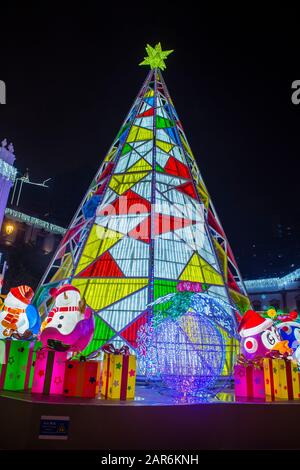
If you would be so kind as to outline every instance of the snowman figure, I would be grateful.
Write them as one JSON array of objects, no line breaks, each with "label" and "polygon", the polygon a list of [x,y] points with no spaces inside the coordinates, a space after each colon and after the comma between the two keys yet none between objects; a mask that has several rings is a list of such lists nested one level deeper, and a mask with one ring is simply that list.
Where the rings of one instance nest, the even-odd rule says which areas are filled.
[{"label": "snowman figure", "polygon": [[34,293],[30,286],[22,285],[11,289],[5,299],[3,308],[0,314],[0,339],[10,338],[23,339],[30,337],[32,333],[29,329],[30,325],[26,311],[33,297]]},{"label": "snowman figure", "polygon": [[248,310],[240,320],[238,331],[242,339],[241,344],[241,353],[247,358],[251,360],[258,356],[263,357],[271,350],[278,351],[282,354],[290,354],[293,352],[289,347],[287,340],[283,341],[278,330],[274,324],[273,320],[270,318],[264,318],[256,312],[252,310]]},{"label": "snowman figure", "polygon": [[66,284],[57,289],[56,288],[50,289],[50,294],[55,300],[55,304],[42,324],[41,328],[40,339],[44,346],[50,346],[54,344],[65,347],[69,351],[80,351],[84,349],[92,338],[94,330],[94,320],[91,309],[86,307],[86,301],[81,299],[80,291],[72,285]]}]

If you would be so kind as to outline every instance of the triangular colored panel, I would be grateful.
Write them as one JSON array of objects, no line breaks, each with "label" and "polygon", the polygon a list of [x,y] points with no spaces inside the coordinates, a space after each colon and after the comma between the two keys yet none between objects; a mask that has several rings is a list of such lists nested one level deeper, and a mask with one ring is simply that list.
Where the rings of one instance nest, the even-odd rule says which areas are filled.
[{"label": "triangular colored panel", "polygon": [[104,227],[99,226],[96,224],[94,224],[91,231],[80,258],[75,272],[75,275],[81,271],[92,262],[99,256],[111,247],[120,240],[123,236],[123,234],[117,232]]},{"label": "triangular colored panel", "polygon": [[197,199],[197,194],[194,187],[192,183],[188,182],[176,187],[176,189],[186,194],[195,199]]},{"label": "triangular colored panel", "polygon": [[174,125],[174,124],[171,120],[163,118],[159,116],[157,116],[156,119],[156,126],[158,129],[162,129],[175,126]]},{"label": "triangular colored panel", "polygon": [[105,253],[78,275],[78,277],[124,277],[124,275],[114,259],[109,252],[105,252]]},{"label": "triangular colored panel", "polygon": [[110,329],[109,325],[96,315],[95,314],[94,320],[95,318],[95,328],[94,335],[92,340],[82,353],[84,356],[89,354],[97,350],[108,341],[113,337],[115,336],[115,332],[111,327]]},{"label": "triangular colored panel", "polygon": [[164,169],[158,164],[156,164],[155,170],[159,172],[164,173]]},{"label": "triangular colored panel", "polygon": [[120,174],[112,176],[109,186],[110,188],[120,195],[126,192],[129,188],[133,187],[136,183],[147,175],[147,172],[140,172],[138,173]]},{"label": "triangular colored panel", "polygon": [[91,279],[74,278],[72,284],[80,290],[81,296],[85,298],[88,305],[95,311],[103,309],[110,305],[145,287],[148,283],[148,279],[136,278],[117,278],[112,281],[110,278],[97,279],[89,278]]},{"label": "triangular colored panel", "polygon": [[142,158],[139,160],[132,166],[126,170],[130,173],[132,172],[143,171],[148,171],[152,170],[152,168],[150,164],[143,158]]},{"label": "triangular colored panel", "polygon": [[131,151],[132,149],[132,147],[127,143],[126,142],[122,150],[121,155],[125,155]]},{"label": "triangular colored panel", "polygon": [[152,106],[151,108],[138,115],[137,118],[145,117],[149,117],[154,115],[154,109]]},{"label": "triangular colored panel", "polygon": [[157,140],[156,143],[157,147],[164,151],[164,152],[169,153],[172,149],[174,146],[174,144],[173,144],[159,140]]},{"label": "triangular colored panel", "polygon": [[179,279],[183,281],[201,282],[205,282],[203,274],[201,267],[200,258],[198,254],[194,253],[187,265],[183,271]]},{"label": "triangular colored panel", "polygon": [[98,211],[98,215],[105,215],[103,216],[114,215],[129,214],[146,213],[150,212],[151,208],[150,202],[143,198],[139,195],[131,190],[129,190],[114,201],[107,206],[106,206],[100,211]]},{"label": "triangular colored panel", "polygon": [[241,293],[240,289],[237,284],[230,270],[228,268],[227,272],[228,276],[228,284],[229,288],[234,290],[238,292],[239,293]]},{"label": "triangular colored panel", "polygon": [[155,235],[159,235],[166,232],[173,231],[177,229],[181,229],[195,223],[196,222],[190,219],[181,218],[162,214],[155,214],[155,218],[154,233]]},{"label": "triangular colored panel", "polygon": [[182,280],[189,280],[195,282],[203,282],[208,284],[223,285],[224,283],[222,277],[218,272],[196,253],[195,252],[184,270],[181,275],[179,279]]},{"label": "triangular colored panel", "polygon": [[153,131],[148,129],[136,126],[132,126],[132,127],[128,135],[127,140],[128,143],[133,142],[147,140],[149,140],[153,138]]},{"label": "triangular colored panel", "polygon": [[137,343],[136,341],[139,328],[146,323],[148,319],[148,315],[146,313],[141,315],[133,322],[126,328],[120,333],[121,337],[122,337],[135,348],[137,347]]},{"label": "triangular colored panel", "polygon": [[151,239],[151,220],[150,216],[148,216],[133,229],[128,233],[128,236],[132,237],[138,240],[142,241],[146,243],[150,243]]},{"label": "triangular colored panel", "polygon": [[129,324],[140,316],[142,312],[141,309],[141,305],[146,305],[148,301],[148,291],[147,287],[136,292],[103,310],[101,310],[97,313],[100,317],[106,321],[109,326],[116,331],[120,331],[124,329]]},{"label": "triangular colored panel", "polygon": [[187,166],[180,162],[176,159],[174,157],[170,157],[167,162],[164,168],[166,172],[171,173],[171,174],[185,178],[190,178],[190,173]]},{"label": "triangular colored panel", "polygon": [[208,213],[208,222],[211,227],[223,237],[224,237],[224,233],[222,229],[215,218],[211,210],[209,208]]}]

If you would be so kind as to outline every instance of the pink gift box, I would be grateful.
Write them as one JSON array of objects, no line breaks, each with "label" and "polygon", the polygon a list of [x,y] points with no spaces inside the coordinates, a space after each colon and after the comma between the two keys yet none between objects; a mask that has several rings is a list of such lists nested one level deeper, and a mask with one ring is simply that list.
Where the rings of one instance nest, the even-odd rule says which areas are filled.
[{"label": "pink gift box", "polygon": [[63,394],[64,377],[65,373],[65,368],[67,357],[67,352],[61,352],[45,349],[37,351],[36,357],[32,387],[32,393],[40,393],[48,395],[58,395]]},{"label": "pink gift box", "polygon": [[265,398],[264,377],[264,372],[262,367],[256,367],[252,364],[247,366],[239,364],[234,366],[234,382],[235,396],[239,397],[256,398]]}]

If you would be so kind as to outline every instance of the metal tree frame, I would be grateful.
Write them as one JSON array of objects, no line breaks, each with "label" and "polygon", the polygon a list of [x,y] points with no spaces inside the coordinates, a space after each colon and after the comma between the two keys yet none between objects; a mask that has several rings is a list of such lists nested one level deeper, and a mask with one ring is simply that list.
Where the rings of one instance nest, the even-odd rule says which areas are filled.
[{"label": "metal tree frame", "polygon": [[[150,71],[116,137],[93,180],[70,224],[66,233],[44,275],[40,283],[34,300],[42,316],[46,316],[52,304],[52,300],[49,294],[50,287],[69,283],[77,284],[78,280],[78,267],[84,252],[87,248],[91,232],[97,221],[97,217],[95,213],[88,218],[85,208],[88,202],[97,197],[98,208],[103,202],[107,191],[112,191],[112,180],[121,157],[125,158],[123,152],[133,128],[137,128],[138,117],[145,108],[145,95],[153,90],[153,118],[152,137],[146,141],[152,141],[151,168],[148,173],[151,177],[151,194],[150,231],[147,303],[151,303],[154,299],[155,275],[155,246],[156,242],[154,208],[157,193],[166,198],[165,194],[160,193],[157,187],[157,168],[160,164],[157,159],[157,136],[158,132],[157,123],[158,102],[162,103],[163,109],[168,109],[168,118],[163,118],[172,123],[172,128],[174,143],[173,147],[177,147],[186,168],[190,175],[187,181],[193,186],[194,202],[204,209],[204,219],[205,235],[211,248],[211,255],[216,260],[213,268],[222,279],[222,284],[218,284],[224,291],[224,298],[239,310],[243,311],[251,305],[238,267],[223,229],[205,185],[196,161],[191,150],[159,68],[154,68]],[[153,308],[147,308],[147,304],[140,306],[140,314],[108,338],[102,338],[102,344],[109,340],[120,339],[134,349],[134,339],[122,335],[122,332],[127,331],[132,325],[138,327],[137,318],[145,323],[153,314]],[[84,288],[80,286],[81,294],[86,296],[91,288],[88,278]],[[176,279],[165,278],[161,275],[160,280],[175,283]],[[134,291],[123,297],[127,299],[139,291]],[[121,298],[108,305],[120,304]],[[177,206],[173,201],[169,200],[170,206]],[[133,149],[128,155],[128,160],[133,153]],[[115,200],[121,195],[116,192]],[[93,310],[99,315],[96,308],[92,306]],[[205,282],[209,285],[213,288],[213,283]],[[89,264],[90,267],[99,256]],[[173,175],[173,180],[180,178]],[[110,283],[115,283],[113,277]],[[105,253],[110,253],[108,248]],[[92,278],[96,282],[96,276]],[[125,234],[124,238],[130,236]]]}]

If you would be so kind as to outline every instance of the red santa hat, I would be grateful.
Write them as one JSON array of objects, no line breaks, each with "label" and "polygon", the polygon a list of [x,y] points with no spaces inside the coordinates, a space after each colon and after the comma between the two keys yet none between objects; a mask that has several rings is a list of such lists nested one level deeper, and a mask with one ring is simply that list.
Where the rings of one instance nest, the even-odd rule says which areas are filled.
[{"label": "red santa hat", "polygon": [[75,291],[79,293],[81,292],[75,287],[69,284],[66,284],[58,288],[51,288],[49,292],[51,296],[55,298],[64,292],[73,291]]},{"label": "red santa hat", "polygon": [[260,315],[256,312],[252,310],[248,310],[243,316],[239,324],[238,331],[241,337],[246,337],[258,334],[268,328],[272,326],[273,322],[270,318],[265,319]]},{"label": "red santa hat", "polygon": [[10,293],[16,298],[20,301],[28,305],[29,305],[33,297],[34,293],[34,291],[29,286],[25,285],[20,285],[22,286],[15,287],[10,290]]}]

